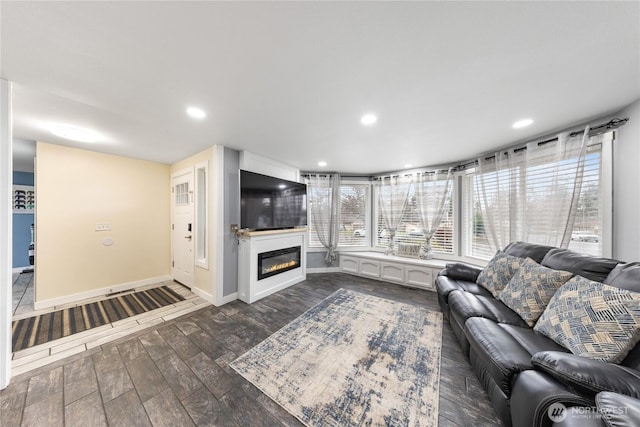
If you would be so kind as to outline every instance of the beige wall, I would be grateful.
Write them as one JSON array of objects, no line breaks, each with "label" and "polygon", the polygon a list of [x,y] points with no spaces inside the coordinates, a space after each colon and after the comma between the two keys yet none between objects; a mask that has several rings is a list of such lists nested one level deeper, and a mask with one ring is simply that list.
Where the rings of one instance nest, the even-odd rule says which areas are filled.
[{"label": "beige wall", "polygon": [[[166,165],[38,142],[36,158],[36,227],[37,231],[36,252],[36,303],[45,306],[50,302],[60,303],[60,299],[73,300],[77,297],[126,284],[143,282],[170,275],[170,167]],[[96,223],[111,223],[111,231],[95,231]],[[113,238],[113,245],[105,246],[102,241],[106,238]]]}]

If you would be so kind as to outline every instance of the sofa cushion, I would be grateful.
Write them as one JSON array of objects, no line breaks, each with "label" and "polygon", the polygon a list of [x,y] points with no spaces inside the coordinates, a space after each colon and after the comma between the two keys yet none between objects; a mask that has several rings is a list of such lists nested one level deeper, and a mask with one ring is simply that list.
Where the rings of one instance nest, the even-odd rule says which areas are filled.
[{"label": "sofa cushion", "polygon": [[607,427],[635,427],[640,425],[640,400],[622,394],[607,392],[600,392],[596,397],[596,402],[599,413],[602,415],[602,419]]},{"label": "sofa cushion", "polygon": [[541,263],[544,266],[554,269],[568,271],[574,274],[599,282],[603,282],[614,268],[620,262],[615,260],[606,258],[601,258],[593,256],[580,254],[567,249],[554,248],[547,253]]},{"label": "sofa cushion", "polygon": [[453,279],[446,276],[438,276],[436,279],[436,286],[438,294],[444,295],[448,296],[452,291],[457,290],[468,292],[472,294],[491,296],[491,295],[486,289],[479,285],[473,282],[462,280]]},{"label": "sofa cushion", "polygon": [[583,277],[576,276],[559,289],[538,321],[534,329],[570,350],[573,354],[598,360],[615,363],[621,362],[640,339],[640,294],[589,280]]},{"label": "sofa cushion", "polygon": [[532,328],[507,324],[500,324],[500,327],[510,334],[526,351],[532,355],[544,351],[554,351],[564,353],[570,353],[567,349],[561,346],[543,334],[536,331]]},{"label": "sofa cushion", "polygon": [[485,268],[481,271],[477,279],[477,283],[489,291],[495,298],[504,289],[520,266],[522,259],[505,253],[501,251],[497,251],[495,255],[489,262]]},{"label": "sofa cushion", "polygon": [[510,255],[515,256],[521,258],[530,258],[539,263],[540,263],[549,251],[555,247],[517,241],[509,244],[505,247],[504,252]]},{"label": "sofa cushion", "polygon": [[619,264],[611,271],[603,283],[611,286],[636,292],[640,292],[640,262],[632,262],[634,263]]},{"label": "sofa cushion", "polygon": [[561,286],[572,277],[572,273],[560,270],[554,270],[543,266],[528,257],[522,264],[511,280],[499,295],[498,299],[505,303],[508,307],[515,311],[531,327],[533,327],[552,297],[560,286]]},{"label": "sofa cushion", "polygon": [[[518,342],[523,336],[512,335],[518,328],[510,325],[503,325],[484,318],[475,317],[467,320],[465,327],[465,333],[470,345],[470,351],[475,359],[475,364],[482,367],[487,375],[493,380],[508,397],[511,392],[511,388],[515,375],[524,370],[532,369],[531,359],[532,353]],[[538,339],[540,340],[531,340],[534,350],[541,351],[559,348],[550,340]],[[524,334],[535,334],[530,328],[519,328]]]},{"label": "sofa cushion", "polygon": [[491,296],[474,295],[467,292],[452,292],[449,296],[449,307],[452,314],[458,321],[460,325],[464,325],[466,320],[472,317],[483,317],[499,323],[506,323],[526,327],[526,323],[521,319],[519,315],[502,303]]}]

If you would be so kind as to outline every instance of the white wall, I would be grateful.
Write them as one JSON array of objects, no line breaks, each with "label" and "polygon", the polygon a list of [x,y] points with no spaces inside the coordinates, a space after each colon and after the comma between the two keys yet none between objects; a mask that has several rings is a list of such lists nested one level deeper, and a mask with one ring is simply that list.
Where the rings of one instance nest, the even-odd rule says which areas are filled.
[{"label": "white wall", "polygon": [[618,130],[618,138],[614,143],[613,167],[614,173],[613,218],[613,258],[625,261],[640,261],[640,99],[615,115],[620,118],[629,118],[629,122]]},{"label": "white wall", "polygon": [[11,272],[12,258],[12,206],[10,202],[12,191],[12,110],[11,83],[4,79],[0,79],[0,376],[0,390],[8,386],[11,374],[10,362],[11,358],[12,276]]}]

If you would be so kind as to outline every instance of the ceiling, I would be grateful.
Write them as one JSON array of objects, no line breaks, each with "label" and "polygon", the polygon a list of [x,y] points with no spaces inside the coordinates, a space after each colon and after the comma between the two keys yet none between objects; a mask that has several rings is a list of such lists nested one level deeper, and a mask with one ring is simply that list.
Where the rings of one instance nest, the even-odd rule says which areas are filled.
[{"label": "ceiling", "polygon": [[[640,98],[640,2],[434,2],[23,2],[1,1],[0,6],[1,30],[1,76],[14,83],[14,136],[23,141],[42,141],[170,164],[216,144],[273,158],[304,170],[322,170],[318,162],[327,161],[326,170],[363,174],[403,169],[405,165],[434,166],[468,159],[484,152],[611,114]],[[60,122],[93,129],[105,138],[93,144],[76,143],[52,135],[42,124]],[[207,118],[195,121],[184,113],[192,104],[206,110]],[[378,122],[368,128],[360,124],[360,116],[371,111],[378,116]],[[513,129],[510,124],[525,117],[535,120],[528,128]]]}]

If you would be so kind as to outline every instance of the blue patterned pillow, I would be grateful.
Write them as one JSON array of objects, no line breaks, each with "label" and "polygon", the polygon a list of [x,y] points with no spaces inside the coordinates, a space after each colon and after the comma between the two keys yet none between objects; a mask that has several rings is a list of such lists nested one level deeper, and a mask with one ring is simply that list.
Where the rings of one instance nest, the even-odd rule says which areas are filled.
[{"label": "blue patterned pillow", "polygon": [[510,255],[498,250],[496,254],[493,258],[481,272],[477,278],[476,283],[488,290],[493,296],[497,298],[499,294],[509,282],[524,260],[521,258]]},{"label": "blue patterned pillow", "polygon": [[576,276],[559,289],[533,329],[540,332],[577,355],[606,362],[617,363],[621,362],[640,339],[640,294],[589,280],[580,276]]},{"label": "blue patterned pillow", "polygon": [[550,269],[539,264],[530,258],[527,258],[521,265],[519,269],[497,298],[514,311],[531,327],[533,327],[553,296],[560,287],[574,275],[570,272],[559,270]]}]

